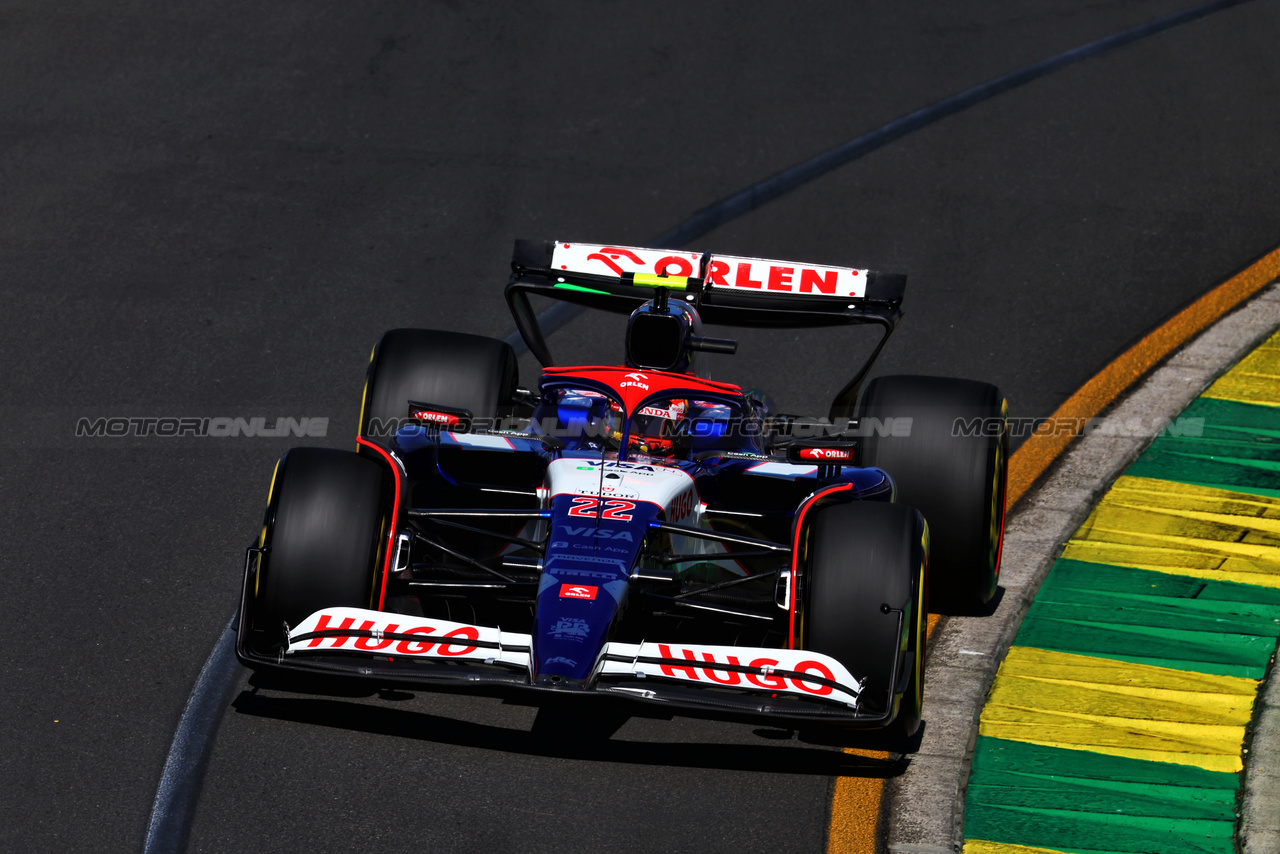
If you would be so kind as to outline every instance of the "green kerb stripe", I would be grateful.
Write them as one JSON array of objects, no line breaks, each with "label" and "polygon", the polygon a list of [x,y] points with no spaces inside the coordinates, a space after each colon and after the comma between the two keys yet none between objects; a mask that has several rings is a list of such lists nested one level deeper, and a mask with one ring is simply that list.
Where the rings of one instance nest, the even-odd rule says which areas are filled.
[{"label": "green kerb stripe", "polygon": [[1198,579],[1164,573],[1063,559],[1058,561],[1037,594],[1015,640],[1016,645],[1206,673],[1262,679],[1280,633],[1280,591],[1246,584]]},{"label": "green kerb stripe", "polygon": [[1176,426],[1183,433],[1195,431],[1196,423],[1185,419],[1203,419],[1202,435],[1160,436],[1128,470],[1129,475],[1229,489],[1280,498],[1280,412],[1274,407],[1210,398],[1199,398],[1190,405]]},{"label": "green kerb stripe", "polygon": [[1211,852],[1215,854],[1234,854],[1235,799],[1239,780],[1236,774],[1212,772],[1193,767],[1129,759],[1082,751],[1067,750],[980,736],[977,740],[965,810],[965,836],[972,839],[1000,840],[1066,852]]}]

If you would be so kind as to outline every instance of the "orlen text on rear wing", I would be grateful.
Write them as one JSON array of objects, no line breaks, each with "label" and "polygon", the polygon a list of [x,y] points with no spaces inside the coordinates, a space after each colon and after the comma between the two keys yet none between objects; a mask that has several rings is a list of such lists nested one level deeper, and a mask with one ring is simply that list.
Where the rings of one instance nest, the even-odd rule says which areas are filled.
[{"label": "orlen text on rear wing", "polygon": [[506,289],[506,298],[518,328],[531,353],[546,367],[554,363],[528,296],[532,294],[595,309],[627,314],[654,297],[656,287],[668,288],[672,299],[683,299],[694,306],[705,323],[730,326],[792,328],[868,324],[879,326],[884,333],[865,365],[834,400],[833,415],[851,409],[859,387],[900,318],[906,276],[862,269],[724,255],[693,251],[535,240],[516,240],[512,263],[513,274]]}]

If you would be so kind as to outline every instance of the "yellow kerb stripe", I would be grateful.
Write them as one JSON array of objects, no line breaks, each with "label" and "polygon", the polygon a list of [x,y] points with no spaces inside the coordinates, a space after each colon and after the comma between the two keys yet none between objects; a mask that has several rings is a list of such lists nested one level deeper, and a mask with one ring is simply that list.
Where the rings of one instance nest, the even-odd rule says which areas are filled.
[{"label": "yellow kerb stripe", "polygon": [[1212,385],[1202,396],[1240,402],[1280,407],[1280,331],[1246,357],[1230,371]]},{"label": "yellow kerb stripe", "polygon": [[966,840],[960,854],[1063,854],[1057,850],[980,840]]},{"label": "yellow kerb stripe", "polygon": [[982,713],[979,731],[981,735],[1053,747],[1200,767],[1212,771],[1239,772],[1242,768],[1241,749],[1258,683],[1252,679],[1199,673],[1024,647],[1013,647],[1001,668]]},{"label": "yellow kerb stripe", "polygon": [[1280,499],[1233,491],[1123,475],[1115,484],[1064,548],[1063,558],[1280,588]]}]

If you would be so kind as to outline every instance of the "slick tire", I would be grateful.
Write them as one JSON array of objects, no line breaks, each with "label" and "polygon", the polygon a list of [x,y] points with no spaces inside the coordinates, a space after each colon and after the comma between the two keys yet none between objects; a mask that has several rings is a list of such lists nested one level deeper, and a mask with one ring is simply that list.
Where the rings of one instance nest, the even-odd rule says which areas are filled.
[{"label": "slick tire", "polygon": [[394,329],[385,333],[374,348],[368,368],[362,406],[359,436],[385,441],[408,414],[408,400],[469,410],[476,419],[492,419],[510,410],[512,396],[517,384],[517,364],[513,349],[504,341],[463,333],[418,329]]},{"label": "slick tire", "polygon": [[[935,611],[956,614],[980,613],[997,588],[1005,512],[1008,447],[1007,403],[996,386],[969,380],[907,375],[879,377],[867,384],[858,413],[862,434],[860,464],[884,469],[897,485],[897,502],[917,508],[927,519],[931,541],[930,602]],[[911,419],[909,431],[902,429],[906,419]]]},{"label": "slick tire", "polygon": [[377,563],[385,541],[386,497],[382,467],[352,452],[315,448],[296,448],[286,452],[277,465],[264,522],[262,544],[266,550],[261,559],[254,584],[253,626],[275,640],[284,623],[295,626],[308,616],[324,607],[371,608]]},{"label": "slick tire", "polygon": [[807,545],[808,560],[803,576],[802,648],[832,656],[865,681],[862,695],[865,711],[893,713],[886,732],[893,743],[907,742],[920,725],[924,683],[923,659],[927,621],[926,568],[928,559],[927,532],[924,520],[915,509],[894,503],[855,502],[819,507],[809,529]]}]

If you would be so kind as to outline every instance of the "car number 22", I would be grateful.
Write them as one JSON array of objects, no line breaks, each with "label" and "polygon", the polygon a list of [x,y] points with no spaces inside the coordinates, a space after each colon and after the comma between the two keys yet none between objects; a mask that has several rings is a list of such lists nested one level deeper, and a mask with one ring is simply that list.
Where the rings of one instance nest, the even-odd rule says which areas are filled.
[{"label": "car number 22", "polygon": [[589,496],[576,496],[572,498],[573,505],[568,512],[568,516],[591,517],[598,517],[605,520],[620,521],[630,521],[632,517],[631,511],[635,510],[635,502],[621,499],[603,499],[603,510],[601,506],[601,499]]}]

